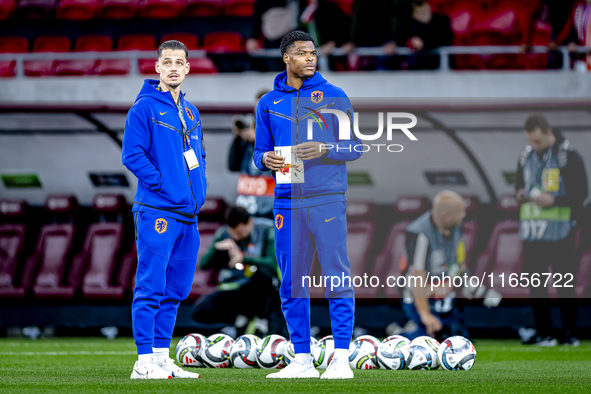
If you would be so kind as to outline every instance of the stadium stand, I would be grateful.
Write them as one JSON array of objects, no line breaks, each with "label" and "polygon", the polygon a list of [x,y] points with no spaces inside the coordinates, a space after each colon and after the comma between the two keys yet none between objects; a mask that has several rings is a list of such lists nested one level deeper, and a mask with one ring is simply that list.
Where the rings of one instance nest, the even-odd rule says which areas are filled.
[{"label": "stadium stand", "polygon": [[[24,53],[28,52],[28,41],[26,37],[10,36],[6,36],[4,37],[0,37],[0,53]],[[16,74],[16,61],[12,60],[7,60],[5,61],[0,61],[0,77],[14,77]]]},{"label": "stadium stand", "polygon": [[99,6],[99,15],[101,18],[117,20],[118,19],[129,19],[133,18],[138,14],[139,6],[139,0],[102,0]]},{"label": "stadium stand", "polygon": [[90,20],[94,18],[97,12],[99,6],[100,0],[60,0],[56,10],[56,19],[81,21]]},{"label": "stadium stand", "polygon": [[223,0],[186,0],[183,6],[183,14],[193,17],[215,17],[223,15],[223,10],[224,4]]},{"label": "stadium stand", "polygon": [[0,224],[0,298],[22,298],[30,286],[30,275],[23,275],[21,255],[25,239],[26,225],[21,222],[25,213],[26,203],[22,201],[6,200],[0,200],[0,214],[3,222],[8,218],[13,219],[14,223],[4,223]]},{"label": "stadium stand", "polygon": [[83,266],[70,264],[73,246],[74,235],[76,228],[72,220],[72,215],[78,208],[78,202],[74,196],[60,196],[54,195],[47,198],[46,210],[56,215],[61,214],[69,217],[69,223],[55,223],[44,225],[41,230],[34,253],[27,261],[27,266],[38,267],[33,287],[34,295],[40,299],[72,299],[79,288]]},{"label": "stadium stand", "polygon": [[[55,67],[55,75],[77,75],[93,75],[99,61],[95,59],[91,59],[87,60],[66,60],[58,61]],[[87,36],[81,36],[76,42],[75,47],[75,51],[80,52],[86,52],[90,51],[105,52],[113,50],[113,42],[111,36],[101,35],[89,35]]]},{"label": "stadium stand", "polygon": [[[101,214],[101,221],[90,225],[80,254],[74,257],[73,266],[79,266],[86,267],[82,282],[82,293],[86,299],[121,299],[128,288],[130,281],[131,267],[119,263],[119,257],[122,247],[124,227],[121,221],[123,211],[128,208],[124,196],[120,195],[99,194],[94,198],[93,209]],[[103,220],[106,213],[118,213],[119,222],[107,222]],[[117,277],[117,282],[114,282],[114,277]],[[116,276],[116,269],[120,271]],[[124,261],[129,264],[129,260]]]},{"label": "stadium stand", "polygon": [[[34,41],[33,52],[70,52],[71,43],[69,38],[65,36],[54,35],[40,36]],[[47,76],[55,74],[55,67],[59,61],[53,60],[31,60],[24,63],[25,75],[30,76]]]}]

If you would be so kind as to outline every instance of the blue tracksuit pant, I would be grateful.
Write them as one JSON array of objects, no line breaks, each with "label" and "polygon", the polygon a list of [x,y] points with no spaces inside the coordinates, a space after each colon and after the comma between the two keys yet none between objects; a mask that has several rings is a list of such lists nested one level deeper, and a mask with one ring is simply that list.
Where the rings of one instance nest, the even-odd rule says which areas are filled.
[{"label": "blue tracksuit pant", "polygon": [[133,334],[139,355],[152,353],[152,347],[169,348],[176,319],[177,311],[180,302],[187,298],[191,290],[195,271],[200,240],[197,223],[190,224],[179,222],[174,219],[143,212],[134,212],[136,224],[136,234],[138,257],[137,275],[132,307]]},{"label": "blue tracksuit pant", "polygon": [[[275,208],[275,244],[278,263],[282,274],[282,282],[280,292],[282,307],[295,353],[310,353],[310,304],[308,287],[309,281],[302,278],[309,275],[316,249],[324,276],[350,276],[350,262],[347,255],[347,244],[346,202],[339,201],[307,208],[289,209]],[[336,348],[348,348],[351,341],[354,321],[354,291],[350,281],[343,286],[331,288],[329,279],[325,296],[329,299],[332,330]]]}]

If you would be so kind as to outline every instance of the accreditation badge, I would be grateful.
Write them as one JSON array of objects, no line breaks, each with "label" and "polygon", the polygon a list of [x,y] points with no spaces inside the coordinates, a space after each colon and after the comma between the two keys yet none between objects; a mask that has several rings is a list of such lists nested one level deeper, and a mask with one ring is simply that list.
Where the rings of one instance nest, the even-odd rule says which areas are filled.
[{"label": "accreditation badge", "polygon": [[199,167],[199,163],[193,149],[184,152],[183,154],[187,164],[189,170],[193,170],[195,168]]},{"label": "accreditation badge", "polygon": [[542,175],[542,187],[545,192],[558,192],[560,187],[560,169],[556,168],[549,168],[543,170]]}]

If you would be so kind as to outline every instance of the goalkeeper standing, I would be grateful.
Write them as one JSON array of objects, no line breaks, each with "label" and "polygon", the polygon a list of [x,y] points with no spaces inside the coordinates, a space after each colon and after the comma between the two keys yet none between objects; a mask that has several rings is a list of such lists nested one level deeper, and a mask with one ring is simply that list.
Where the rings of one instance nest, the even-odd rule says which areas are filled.
[{"label": "goalkeeper standing", "polygon": [[[310,305],[308,287],[302,276],[309,276],[316,248],[324,276],[350,276],[350,262],[347,255],[346,197],[347,183],[346,161],[353,161],[362,155],[354,149],[361,142],[350,139],[340,140],[339,120],[337,116],[342,115],[352,126],[352,110],[348,99],[343,90],[327,82],[316,70],[316,48],[311,36],[299,30],[286,35],[280,44],[286,70],[275,78],[274,90],[262,97],[257,106],[257,113],[254,163],[260,170],[287,173],[297,170],[305,178],[303,183],[281,183],[276,185],[274,207],[276,253],[282,276],[281,295],[282,307],[296,355],[296,360],[280,372],[268,375],[267,378],[318,378],[319,374],[310,355]],[[352,335],[354,316],[354,290],[349,282],[349,286],[327,289],[326,296],[329,300],[332,330],[335,343],[335,354],[322,378],[327,379],[345,379],[354,377],[348,362],[348,349]],[[285,165],[285,158],[275,154],[275,147],[289,147],[304,164]],[[340,110],[339,115],[327,111]],[[278,174],[274,172],[277,184]]]}]

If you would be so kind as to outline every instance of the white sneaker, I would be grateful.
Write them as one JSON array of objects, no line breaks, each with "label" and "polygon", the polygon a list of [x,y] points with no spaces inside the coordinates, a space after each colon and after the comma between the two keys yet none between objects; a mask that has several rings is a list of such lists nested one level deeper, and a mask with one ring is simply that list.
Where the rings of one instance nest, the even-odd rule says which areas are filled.
[{"label": "white sneaker", "polygon": [[278,372],[267,375],[267,378],[274,379],[282,379],[305,378],[319,378],[320,374],[315,368],[313,362],[311,362],[306,365],[302,364],[299,360],[294,360],[285,368]]},{"label": "white sneaker", "polygon": [[184,370],[177,366],[171,358],[167,357],[164,362],[159,363],[158,366],[163,370],[168,373],[174,378],[191,378],[196,379],[201,377],[198,373],[190,372]]},{"label": "white sneaker", "polygon": [[150,361],[141,363],[138,361],[135,362],[133,370],[130,379],[171,379],[172,377],[169,373],[165,371],[152,359]]},{"label": "white sneaker", "polygon": [[340,359],[334,356],[323,375],[322,373],[321,379],[352,379],[354,376],[353,372],[350,367],[349,363],[347,359]]}]

